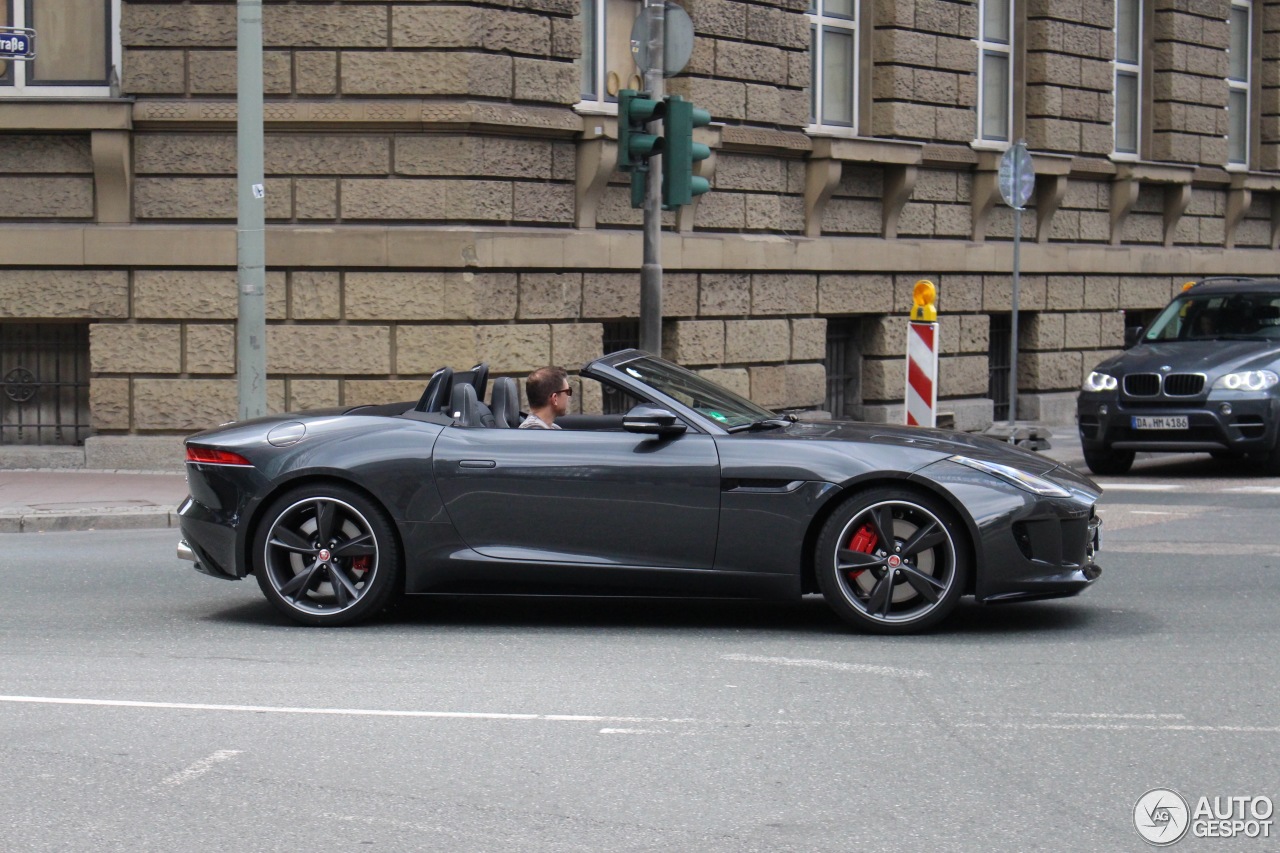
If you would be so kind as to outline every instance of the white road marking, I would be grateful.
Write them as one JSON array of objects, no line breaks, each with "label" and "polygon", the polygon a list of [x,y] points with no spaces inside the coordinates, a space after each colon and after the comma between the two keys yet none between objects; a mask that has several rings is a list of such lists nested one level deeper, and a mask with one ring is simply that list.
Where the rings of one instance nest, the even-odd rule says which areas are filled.
[{"label": "white road marking", "polygon": [[1101,723],[1029,723],[1023,722],[991,723],[981,722],[969,723],[959,722],[954,724],[957,728],[972,729],[1006,729],[1078,731],[1082,730],[1115,731],[1199,732],[1208,733],[1253,733],[1280,734],[1280,726],[1239,726],[1176,724],[1153,724],[1149,725]]},{"label": "white road marking", "polygon": [[[658,723],[712,726],[716,728],[759,725],[762,720],[730,720],[660,717],[638,717],[550,714],[529,714],[317,708],[105,700],[20,696],[0,696],[0,702],[102,707],[295,714],[365,716],[411,718],[619,723]],[[1131,732],[1184,732],[1238,734],[1280,734],[1280,725],[1204,725],[1160,721],[1186,719],[1181,714],[1112,714],[1056,712],[1046,713],[1020,713],[1021,720],[953,721],[948,724],[958,729],[979,730],[1033,730]],[[772,720],[768,724],[779,727],[830,727],[834,725],[905,728],[918,727],[936,728],[943,724],[935,720],[919,723],[861,717],[856,719]],[[166,779],[162,784],[173,786],[197,778],[217,764],[233,757],[241,751],[223,749]],[[1091,719],[1122,719],[1136,722],[1027,722],[1025,718],[1043,718],[1047,716],[1075,716]],[[618,727],[601,729],[601,733],[634,734],[666,734],[663,730]],[[756,656],[725,656],[731,659],[742,658],[753,660]],[[764,658],[768,662],[802,660]]]},{"label": "white road marking", "polygon": [[1224,488],[1220,490],[1227,493],[1246,494],[1273,495],[1280,495],[1280,486],[1244,486],[1242,487],[1232,487]]},{"label": "white road marking", "polygon": [[660,734],[665,733],[661,730],[626,728],[603,728],[599,730],[599,734],[626,734],[630,735],[653,734]]},{"label": "white road marking", "polygon": [[900,668],[878,665],[838,662],[819,659],[778,657],[737,654],[721,655],[722,660],[756,663],[862,673],[886,675],[894,677],[919,678],[930,677],[930,672]]},{"label": "white road marking", "polygon": [[1118,482],[1099,482],[1105,491],[1127,491],[1150,492],[1178,491],[1184,489],[1184,484]]},{"label": "white road marking", "polygon": [[170,787],[177,787],[205,775],[216,765],[229,760],[242,753],[242,750],[219,750],[210,755],[167,777],[161,781],[160,785]]},{"label": "white road marking", "polygon": [[458,719],[571,722],[630,723],[695,722],[691,720],[643,717],[596,715],[437,711],[283,707],[279,706],[233,705],[89,699],[0,695],[0,702],[131,708],[287,714]]}]

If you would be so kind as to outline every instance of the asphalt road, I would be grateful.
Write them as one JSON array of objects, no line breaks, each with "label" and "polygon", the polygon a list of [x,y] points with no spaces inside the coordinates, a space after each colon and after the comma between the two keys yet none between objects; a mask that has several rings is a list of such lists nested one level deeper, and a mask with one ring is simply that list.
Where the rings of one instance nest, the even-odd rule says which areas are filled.
[{"label": "asphalt road", "polygon": [[[727,602],[453,599],[418,602],[370,627],[338,630],[297,629],[275,616],[253,583],[209,580],[173,558],[174,531],[0,535],[0,849],[8,851],[342,850],[519,851],[1075,851],[1148,849],[1133,827],[1134,803],[1149,788],[1172,787],[1187,797],[1280,796],[1280,531],[1280,481],[1204,462],[1142,460],[1126,478],[1105,478],[1103,578],[1074,600],[994,607],[966,604],[942,630],[923,637],[879,638],[848,633],[817,599],[790,606]],[[1175,850],[1280,850],[1277,826],[1269,839],[1184,839]]]}]

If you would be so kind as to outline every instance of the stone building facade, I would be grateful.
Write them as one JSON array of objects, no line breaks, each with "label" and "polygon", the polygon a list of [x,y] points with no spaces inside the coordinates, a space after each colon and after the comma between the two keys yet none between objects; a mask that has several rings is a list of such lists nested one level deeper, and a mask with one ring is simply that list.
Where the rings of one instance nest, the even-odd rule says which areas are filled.
[{"label": "stone building facade", "polygon": [[[1037,171],[1034,196],[1022,218],[1018,404],[1024,418],[1067,419],[1083,374],[1122,344],[1125,316],[1161,307],[1186,279],[1209,274],[1274,274],[1280,233],[1280,0],[813,0],[682,0],[696,30],[692,59],[667,87],[713,113],[714,124],[697,132],[714,154],[700,165],[713,190],[665,221],[664,353],[771,407],[825,409],[874,420],[901,419],[906,317],[918,278],[938,284],[941,321],[940,407],[962,428],[981,429],[998,417],[1011,297],[1013,215],[998,196],[997,162],[1012,140],[1025,139]],[[616,167],[616,91],[637,73],[619,45],[639,0],[561,0],[268,2],[264,4],[269,407],[281,410],[415,398],[435,367],[489,361],[495,374],[520,375],[549,361],[571,367],[636,338],[642,220]],[[3,448],[86,441],[101,465],[235,416],[236,5],[232,2],[104,0],[100,80],[54,66],[88,49],[65,50],[0,76],[0,333],[5,334]],[[32,355],[47,330],[76,329],[81,341]],[[13,21],[70,40],[49,11],[49,21]],[[57,388],[39,372],[61,370]]]}]

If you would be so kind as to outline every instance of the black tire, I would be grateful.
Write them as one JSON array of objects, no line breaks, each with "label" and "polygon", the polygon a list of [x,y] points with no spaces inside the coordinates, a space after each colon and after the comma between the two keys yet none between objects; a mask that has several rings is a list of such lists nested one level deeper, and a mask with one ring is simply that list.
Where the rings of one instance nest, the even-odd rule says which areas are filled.
[{"label": "black tire", "polygon": [[1098,450],[1084,449],[1085,462],[1092,473],[1100,475],[1123,475],[1129,471],[1135,459],[1135,453],[1131,451],[1120,451],[1107,448]]},{"label": "black tire", "polygon": [[399,584],[401,556],[391,522],[382,509],[360,493],[338,484],[319,484],[291,489],[273,502],[263,515],[254,536],[252,558],[257,580],[266,598],[281,612],[298,623],[313,626],[349,625],[372,617],[387,606]]},{"label": "black tire", "polygon": [[884,634],[907,634],[929,629],[948,617],[967,587],[971,566],[969,543],[966,531],[953,512],[938,499],[897,487],[877,487],[857,494],[836,510],[825,524],[818,539],[815,568],[819,586],[829,606],[850,625],[865,631]]}]

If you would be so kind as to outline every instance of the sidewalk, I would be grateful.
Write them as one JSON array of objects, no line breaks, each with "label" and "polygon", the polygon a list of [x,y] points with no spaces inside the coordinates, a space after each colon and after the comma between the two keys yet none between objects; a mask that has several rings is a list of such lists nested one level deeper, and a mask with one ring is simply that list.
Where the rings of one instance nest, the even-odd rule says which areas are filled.
[{"label": "sidewalk", "polygon": [[160,528],[177,526],[176,508],[187,495],[185,474],[180,472],[100,471],[79,469],[21,469],[0,471],[0,533],[82,530]]},{"label": "sidewalk", "polygon": [[[0,469],[0,533],[177,527],[177,506],[187,495],[185,475],[179,472],[67,469]],[[1051,448],[1041,452],[1046,456],[1084,470],[1084,462],[1075,424],[1049,425]]]}]

